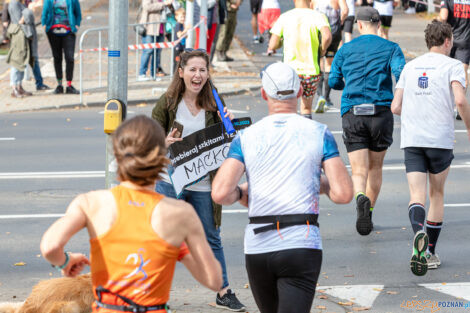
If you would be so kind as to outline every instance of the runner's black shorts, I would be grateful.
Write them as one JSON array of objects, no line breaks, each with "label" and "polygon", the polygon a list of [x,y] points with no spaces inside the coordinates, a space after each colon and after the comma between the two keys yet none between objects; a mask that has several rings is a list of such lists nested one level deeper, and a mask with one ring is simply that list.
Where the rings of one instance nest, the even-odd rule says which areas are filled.
[{"label": "runner's black shorts", "polygon": [[407,173],[412,172],[420,172],[425,173],[438,174],[447,169],[451,164],[454,157],[452,149],[429,148],[423,147],[405,147],[404,150],[404,155],[406,171]]},{"label": "runner's black shorts", "polygon": [[322,250],[314,249],[289,249],[280,251],[257,254],[245,254],[246,265],[250,286],[255,300],[260,312],[267,313],[287,312],[306,313],[310,312],[313,301],[318,278],[321,269],[322,259]]},{"label": "runner's black shorts", "polygon": [[261,12],[262,2],[264,0],[250,0],[250,5],[251,11],[253,14],[257,14]]},{"label": "runner's black shorts", "polygon": [[381,26],[383,26],[385,28],[390,28],[392,25],[392,20],[393,16],[380,15]]},{"label": "runner's black shorts", "polygon": [[344,32],[351,33],[353,32],[353,28],[355,17],[353,16],[348,16],[345,20],[343,24],[343,28]]},{"label": "runner's black shorts", "polygon": [[389,148],[393,142],[393,130],[394,118],[389,106],[375,106],[376,114],[367,116],[365,115],[353,115],[353,108],[342,116],[343,140],[348,153],[351,152],[362,149],[368,149],[375,152],[380,152]]},{"label": "runner's black shorts", "polygon": [[332,41],[328,48],[327,49],[326,53],[326,57],[334,57],[336,53],[338,50],[339,45],[342,39],[342,35],[341,30],[338,30],[337,32],[332,35]]},{"label": "runner's black shorts", "polygon": [[463,63],[468,65],[470,61],[470,48],[462,48],[454,46],[453,46],[451,50],[450,57],[459,60]]}]

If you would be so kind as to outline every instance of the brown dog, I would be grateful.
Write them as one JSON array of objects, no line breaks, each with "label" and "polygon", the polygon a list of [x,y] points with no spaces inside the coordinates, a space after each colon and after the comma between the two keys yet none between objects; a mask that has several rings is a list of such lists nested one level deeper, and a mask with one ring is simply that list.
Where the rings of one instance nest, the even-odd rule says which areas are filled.
[{"label": "brown dog", "polygon": [[39,282],[33,289],[29,297],[25,300],[24,304],[13,303],[7,304],[0,308],[0,313],[90,313],[92,304],[94,300],[91,278],[90,273],[72,278],[65,277],[52,279]]}]

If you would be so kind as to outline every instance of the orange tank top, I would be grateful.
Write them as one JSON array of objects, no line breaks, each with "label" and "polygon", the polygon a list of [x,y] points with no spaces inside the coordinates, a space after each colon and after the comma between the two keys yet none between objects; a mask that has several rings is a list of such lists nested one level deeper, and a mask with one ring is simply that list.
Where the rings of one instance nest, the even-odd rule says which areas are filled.
[{"label": "orange tank top", "polygon": [[[130,299],[141,306],[153,306],[166,303],[169,299],[169,295],[175,267],[175,263],[189,253],[188,249],[184,243],[180,248],[170,245],[156,234],[151,225],[151,217],[155,207],[164,196],[151,191],[135,190],[120,186],[111,189],[117,205],[117,214],[115,222],[108,232],[96,238],[90,240],[91,249],[90,254],[92,281],[96,299],[96,287],[101,286],[110,291]],[[103,303],[114,305],[128,305],[113,294],[103,293],[101,299]],[[93,312],[105,313],[118,311],[100,308],[94,303]],[[166,312],[161,310],[156,312]]]}]

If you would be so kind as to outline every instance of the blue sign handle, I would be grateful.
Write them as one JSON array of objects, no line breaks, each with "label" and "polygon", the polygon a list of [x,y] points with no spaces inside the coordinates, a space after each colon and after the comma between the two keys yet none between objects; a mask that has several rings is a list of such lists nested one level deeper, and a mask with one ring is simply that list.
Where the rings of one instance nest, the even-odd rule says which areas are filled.
[{"label": "blue sign handle", "polygon": [[229,117],[225,117],[224,107],[218,94],[214,87],[212,87],[212,92],[217,105],[219,111],[225,128],[227,133],[230,134],[234,133],[235,131],[234,127],[233,126]]}]

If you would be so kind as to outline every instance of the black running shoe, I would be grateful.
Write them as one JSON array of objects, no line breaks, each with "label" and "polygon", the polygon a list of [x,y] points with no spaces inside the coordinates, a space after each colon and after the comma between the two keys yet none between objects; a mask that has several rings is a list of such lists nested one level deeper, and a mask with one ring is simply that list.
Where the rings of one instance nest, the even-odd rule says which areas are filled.
[{"label": "black running shoe", "polygon": [[415,234],[413,241],[413,251],[410,263],[411,270],[414,274],[418,276],[422,276],[426,274],[428,269],[427,259],[426,256],[426,252],[428,245],[429,240],[427,235],[425,231],[421,230]]},{"label": "black running shoe", "polygon": [[66,94],[80,94],[80,92],[71,85],[71,86],[66,87]]},{"label": "black running shoe", "polygon": [[236,312],[245,312],[246,310],[244,305],[239,301],[234,293],[232,293],[231,289],[228,289],[226,294],[223,296],[221,298],[217,292],[216,301],[216,307],[225,309],[230,310]]},{"label": "black running shoe", "polygon": [[62,85],[58,85],[53,92],[55,94],[62,94],[64,93],[64,89]]},{"label": "black running shoe", "polygon": [[356,203],[357,217],[356,226],[357,232],[361,235],[369,235],[372,230],[372,226],[371,215],[370,211],[371,203],[367,196],[361,194],[357,198]]}]

